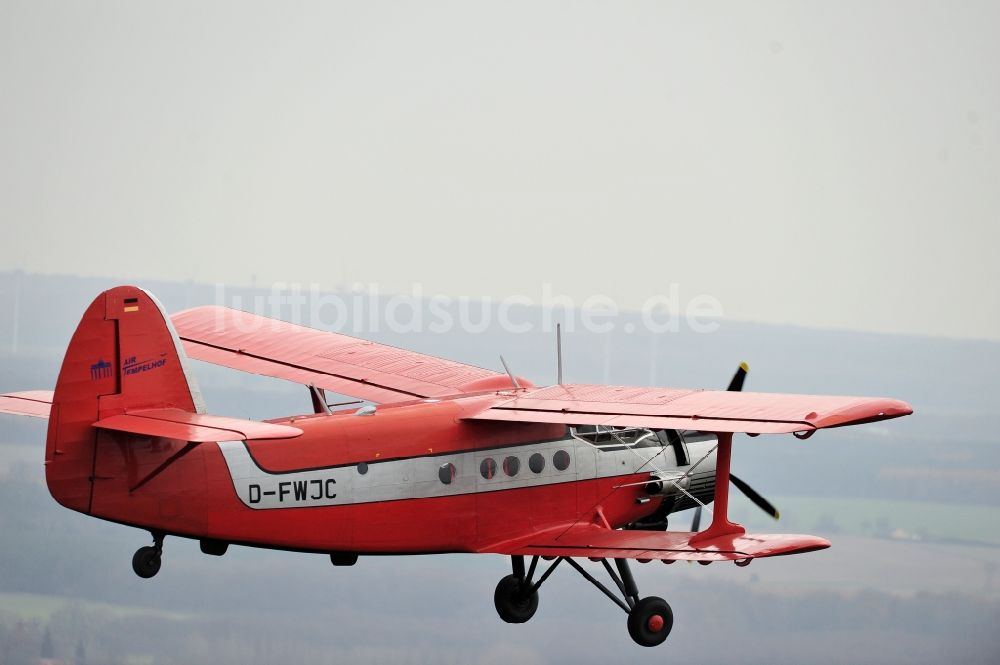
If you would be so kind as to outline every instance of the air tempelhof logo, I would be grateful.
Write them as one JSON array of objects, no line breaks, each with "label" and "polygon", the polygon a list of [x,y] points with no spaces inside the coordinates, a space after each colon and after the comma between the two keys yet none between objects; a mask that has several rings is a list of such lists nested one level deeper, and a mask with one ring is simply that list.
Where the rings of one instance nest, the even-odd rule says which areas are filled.
[{"label": "air tempelhof logo", "polygon": [[122,367],[122,373],[127,376],[157,369],[165,365],[167,360],[164,352],[159,359],[154,359],[139,361],[136,356],[131,356],[124,361]]}]

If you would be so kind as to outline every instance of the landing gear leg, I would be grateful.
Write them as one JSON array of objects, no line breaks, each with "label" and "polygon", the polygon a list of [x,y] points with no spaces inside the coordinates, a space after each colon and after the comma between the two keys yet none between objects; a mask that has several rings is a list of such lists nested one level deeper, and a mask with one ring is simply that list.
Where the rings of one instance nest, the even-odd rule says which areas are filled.
[{"label": "landing gear leg", "polygon": [[627,625],[630,636],[638,645],[650,647],[663,643],[671,631],[673,623],[672,610],[664,599],[653,596],[641,598],[627,559],[614,559],[614,568],[607,559],[591,559],[601,562],[617,588],[618,594],[599,581],[571,557],[557,557],[536,582],[532,581],[539,558],[534,556],[529,568],[525,570],[524,557],[515,555],[512,559],[513,573],[501,579],[494,594],[495,605],[500,618],[509,623],[524,623],[534,615],[538,605],[538,589],[561,562],[565,561],[624,611],[628,616]]},{"label": "landing gear leg", "polygon": [[615,559],[616,572],[605,558],[600,560],[617,587],[624,600],[596,579],[574,560],[566,559],[572,567],[626,612],[628,616],[627,624],[630,636],[639,645],[649,647],[656,646],[665,641],[672,628],[673,616],[669,605],[661,598],[653,596],[640,599],[637,587],[626,559]]},{"label": "landing gear leg", "polygon": [[165,535],[158,532],[153,532],[154,546],[145,546],[138,549],[133,556],[132,563],[133,569],[137,576],[144,579],[153,578],[159,571],[161,566],[162,548]]}]

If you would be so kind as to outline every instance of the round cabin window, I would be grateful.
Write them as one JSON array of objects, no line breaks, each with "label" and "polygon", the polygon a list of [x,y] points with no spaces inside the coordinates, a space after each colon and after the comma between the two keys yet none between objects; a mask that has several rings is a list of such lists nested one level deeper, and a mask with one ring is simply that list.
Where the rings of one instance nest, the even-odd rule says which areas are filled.
[{"label": "round cabin window", "polygon": [[447,463],[440,466],[438,472],[440,481],[445,484],[451,484],[456,475],[456,468],[454,464],[451,463]]},{"label": "round cabin window", "polygon": [[558,450],[553,457],[553,463],[556,469],[560,471],[565,471],[570,465],[570,454],[564,450]]},{"label": "round cabin window", "polygon": [[540,453],[535,453],[530,456],[528,463],[529,468],[533,473],[538,474],[542,472],[545,466],[545,457]]},{"label": "round cabin window", "polygon": [[506,475],[510,477],[516,476],[519,471],[520,463],[518,458],[514,456],[507,456],[503,462],[503,470]]},{"label": "round cabin window", "polygon": [[480,471],[482,477],[487,480],[491,479],[496,475],[497,465],[495,461],[491,458],[486,458],[481,462]]}]

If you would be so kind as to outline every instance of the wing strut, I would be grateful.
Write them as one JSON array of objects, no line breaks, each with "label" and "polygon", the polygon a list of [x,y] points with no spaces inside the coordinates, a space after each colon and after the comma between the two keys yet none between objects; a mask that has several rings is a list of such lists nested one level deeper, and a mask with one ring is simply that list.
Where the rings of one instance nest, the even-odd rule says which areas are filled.
[{"label": "wing strut", "polygon": [[697,534],[690,539],[690,545],[695,546],[699,543],[722,536],[742,536],[747,532],[741,525],[728,521],[728,506],[732,441],[732,432],[718,432],[717,436],[718,442],[714,496],[714,509],[712,513],[712,522],[706,530]]},{"label": "wing strut", "polygon": [[326,400],[325,390],[316,386],[315,384],[310,384],[309,387],[314,413],[329,415],[332,413],[329,405]]}]

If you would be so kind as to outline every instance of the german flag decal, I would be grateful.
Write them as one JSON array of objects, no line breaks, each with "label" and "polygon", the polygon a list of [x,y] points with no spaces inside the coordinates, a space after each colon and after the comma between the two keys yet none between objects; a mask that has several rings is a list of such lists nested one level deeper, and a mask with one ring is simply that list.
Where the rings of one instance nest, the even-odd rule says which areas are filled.
[{"label": "german flag decal", "polygon": [[125,298],[124,301],[124,312],[135,312],[139,310],[138,302],[138,298]]}]

